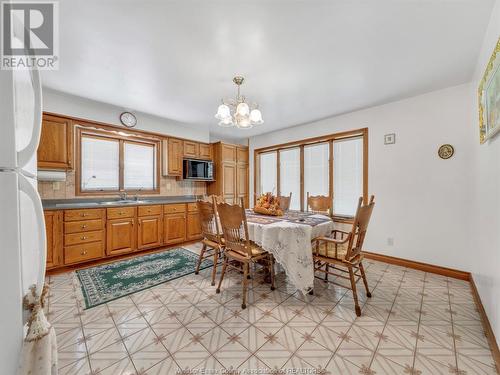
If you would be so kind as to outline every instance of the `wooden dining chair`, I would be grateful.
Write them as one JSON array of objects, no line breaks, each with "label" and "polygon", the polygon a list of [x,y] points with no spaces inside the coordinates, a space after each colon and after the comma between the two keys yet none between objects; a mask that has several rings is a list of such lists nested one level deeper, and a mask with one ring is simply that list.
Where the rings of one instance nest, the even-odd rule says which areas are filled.
[{"label": "wooden dining chair", "polygon": [[316,196],[311,196],[309,192],[307,192],[307,211],[310,212],[329,215],[331,210],[332,204],[332,200],[330,196],[324,196],[320,195]]},{"label": "wooden dining chair", "polygon": [[271,253],[268,252],[249,240],[247,220],[244,205],[243,198],[241,198],[240,205],[232,205],[224,203],[217,204],[217,210],[220,220],[225,241],[224,260],[221,275],[216,293],[220,293],[220,289],[228,266],[244,274],[242,282],[243,286],[242,305],[242,309],[246,309],[248,278],[250,271],[250,265],[263,264],[269,268],[269,272],[271,276],[271,290],[275,290],[274,277],[274,259]]},{"label": "wooden dining chair", "polygon": [[[324,281],[328,282],[328,276],[332,275],[349,280],[355,304],[355,311],[357,316],[361,316],[361,310],[358,301],[356,286],[357,281],[362,278],[366,291],[366,296],[371,297],[364,268],[362,262],[363,258],[362,249],[371,215],[375,204],[373,194],[368,205],[363,205],[363,197],[359,198],[358,206],[352,227],[349,232],[334,230],[330,237],[320,237],[315,240],[315,246],[313,252],[314,264],[315,272],[325,272]],[[334,284],[344,287],[346,286],[330,281]],[[347,272],[348,276],[343,275]]]},{"label": "wooden dining chair", "polygon": [[220,227],[219,220],[217,220],[217,200],[215,196],[212,196],[212,201],[200,200],[197,201],[197,205],[200,219],[203,238],[202,243],[203,244],[196,267],[195,274],[198,274],[202,261],[206,258],[213,257],[213,261],[212,280],[211,285],[214,286],[217,269],[217,265],[219,258],[223,256],[224,241]]},{"label": "wooden dining chair", "polygon": [[288,211],[290,206],[292,194],[292,192],[289,193],[291,194],[287,197],[288,196],[278,196],[280,207],[283,211]]}]

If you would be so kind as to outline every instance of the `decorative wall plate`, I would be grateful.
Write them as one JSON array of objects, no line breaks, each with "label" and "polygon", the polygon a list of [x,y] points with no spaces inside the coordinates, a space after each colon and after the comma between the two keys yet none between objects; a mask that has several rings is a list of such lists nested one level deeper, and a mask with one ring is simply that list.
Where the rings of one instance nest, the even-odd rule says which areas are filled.
[{"label": "decorative wall plate", "polygon": [[122,112],[120,116],[120,120],[123,125],[129,128],[132,128],[136,126],[137,122],[135,115],[129,112]]},{"label": "decorative wall plate", "polygon": [[454,154],[454,148],[452,145],[448,144],[444,144],[440,146],[438,150],[438,156],[443,159],[447,159],[451,158]]}]

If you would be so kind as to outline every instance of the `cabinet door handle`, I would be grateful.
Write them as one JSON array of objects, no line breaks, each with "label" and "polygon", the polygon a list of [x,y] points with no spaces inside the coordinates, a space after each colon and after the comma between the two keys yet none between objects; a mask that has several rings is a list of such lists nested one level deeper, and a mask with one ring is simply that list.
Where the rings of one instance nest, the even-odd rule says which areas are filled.
[{"label": "cabinet door handle", "polygon": [[121,211],[117,214],[122,215],[123,215],[123,212]]},{"label": "cabinet door handle", "polygon": [[88,238],[86,236],[82,236],[81,239],[81,240],[85,240]]},{"label": "cabinet door handle", "polygon": [[80,255],[86,255],[87,253],[87,251],[86,250],[82,250],[80,253]]},{"label": "cabinet door handle", "polygon": [[85,224],[81,226],[82,229],[86,229],[87,228],[87,224],[86,226]]},{"label": "cabinet door handle", "polygon": [[150,213],[151,211],[151,209],[149,209],[146,211]]},{"label": "cabinet door handle", "polygon": [[81,213],[81,216],[84,217],[88,216],[88,214],[86,213]]}]

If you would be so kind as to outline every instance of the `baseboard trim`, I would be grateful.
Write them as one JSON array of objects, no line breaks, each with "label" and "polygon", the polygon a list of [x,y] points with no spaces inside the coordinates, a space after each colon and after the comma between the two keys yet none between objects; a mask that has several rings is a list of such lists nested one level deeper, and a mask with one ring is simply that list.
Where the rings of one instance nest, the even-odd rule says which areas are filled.
[{"label": "baseboard trim", "polygon": [[419,270],[421,271],[433,273],[466,281],[470,281],[471,277],[469,272],[433,265],[431,264],[400,258],[381,254],[371,252],[363,251],[365,258],[383,262],[387,263]]},{"label": "baseboard trim", "polygon": [[470,281],[470,285],[475,302],[478,310],[481,317],[484,332],[487,338],[495,363],[497,372],[500,373],[500,350],[496,339],[490,323],[485,310],[476,286],[473,276],[471,274]]}]

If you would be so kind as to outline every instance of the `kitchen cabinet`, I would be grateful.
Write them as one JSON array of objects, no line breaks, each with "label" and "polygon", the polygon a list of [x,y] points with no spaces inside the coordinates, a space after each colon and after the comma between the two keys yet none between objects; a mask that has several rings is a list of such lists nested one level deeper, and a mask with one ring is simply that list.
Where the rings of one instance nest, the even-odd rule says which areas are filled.
[{"label": "kitchen cabinet", "polygon": [[63,215],[62,211],[46,211],[44,215],[46,231],[46,242],[47,246],[46,261],[46,268],[49,269],[58,266],[62,264],[62,253],[63,219]]},{"label": "kitchen cabinet", "polygon": [[136,233],[135,218],[125,218],[121,219],[115,219],[107,220],[106,230],[107,234],[106,252],[107,256],[111,255],[129,253],[136,250],[136,239],[137,235]]},{"label": "kitchen cabinet", "polygon": [[199,158],[202,159],[206,159],[211,160],[212,158],[212,149],[211,145],[207,144],[204,144],[200,143],[199,146]]},{"label": "kitchen cabinet", "polygon": [[163,242],[163,230],[162,207],[160,204],[155,206],[138,206],[138,220],[137,249],[139,250],[161,246]]},{"label": "kitchen cabinet", "polygon": [[197,142],[189,141],[184,141],[183,146],[183,153],[184,157],[189,158],[198,158],[199,154],[199,145]]},{"label": "kitchen cabinet", "polygon": [[152,205],[123,206],[104,208],[84,208],[60,210],[45,210],[45,218],[47,234],[47,269],[52,269],[66,265],[74,265],[102,258],[108,258],[144,250],[160,248],[165,245],[173,245],[202,238],[201,223],[196,203],[172,203]]},{"label": "kitchen cabinet", "polygon": [[105,240],[105,230],[104,226],[106,215],[106,209],[78,209],[74,210],[64,210],[64,221],[63,232],[61,232],[61,237],[64,233],[64,264],[69,265],[82,262],[101,258],[104,256]]},{"label": "kitchen cabinet", "polygon": [[164,229],[164,244],[173,244],[182,242],[186,240],[186,204],[181,203],[179,204],[170,204],[164,205],[164,215],[163,219]]},{"label": "kitchen cabinet", "polygon": [[232,204],[239,203],[241,197],[244,199],[245,206],[248,207],[248,148],[244,146],[227,144],[219,142],[213,145],[213,152],[215,167],[215,181],[208,185],[208,193],[222,196],[225,202]]},{"label": "kitchen cabinet", "polygon": [[42,122],[42,128],[39,146],[37,152],[37,163],[39,169],[60,170],[69,170],[73,168],[73,124],[71,119],[44,114]]},{"label": "kitchen cabinet", "polygon": [[201,222],[198,210],[196,203],[187,203],[187,213],[186,236],[186,240],[194,240],[202,238]]},{"label": "kitchen cabinet", "polygon": [[163,159],[162,162],[163,176],[182,176],[183,168],[183,141],[178,139],[172,138],[168,138],[162,142]]},{"label": "kitchen cabinet", "polygon": [[177,214],[168,214],[164,215],[164,244],[171,244],[180,243],[186,240],[186,213],[179,213]]}]

